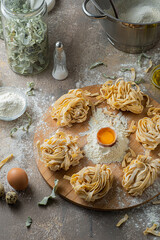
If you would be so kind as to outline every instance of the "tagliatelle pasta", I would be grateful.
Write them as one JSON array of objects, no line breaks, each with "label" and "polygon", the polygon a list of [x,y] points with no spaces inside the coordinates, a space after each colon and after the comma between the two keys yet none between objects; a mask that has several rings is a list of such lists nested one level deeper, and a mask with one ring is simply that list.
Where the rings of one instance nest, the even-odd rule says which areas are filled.
[{"label": "tagliatelle pasta", "polygon": [[72,126],[73,123],[80,123],[84,122],[87,118],[87,115],[91,105],[92,109],[94,107],[86,96],[95,96],[98,94],[92,94],[87,91],[85,91],[78,89],[74,89],[76,90],[71,90],[66,94],[60,97],[55,103],[51,114],[52,118],[57,120],[57,125],[60,126]]},{"label": "tagliatelle pasta", "polygon": [[156,200],[158,201],[153,201],[152,204],[155,205],[159,205],[160,204],[160,200]]},{"label": "tagliatelle pasta", "polygon": [[41,161],[45,163],[45,165],[51,169],[51,170],[56,171],[62,169],[66,171],[68,170],[70,166],[74,166],[78,164],[80,159],[83,158],[83,154],[78,145],[77,144],[77,138],[74,138],[70,135],[66,134],[63,132],[57,131],[54,136],[49,139],[46,139],[43,144],[40,145],[40,142],[37,142],[38,151],[39,155]]},{"label": "tagliatelle pasta", "polygon": [[130,163],[133,159],[134,158],[136,157],[136,154],[130,147],[129,150],[125,155],[122,162],[122,168],[128,167],[126,166],[130,164]]},{"label": "tagliatelle pasta", "polygon": [[[126,82],[120,78],[115,82],[115,84],[110,80],[103,84],[102,88],[100,90],[102,97],[107,100],[107,102],[111,107],[112,109],[116,109],[124,111],[128,111],[132,112],[136,114],[140,114],[143,110],[142,100],[145,95],[141,92],[139,87],[134,81]],[[134,85],[135,87],[135,88],[133,87]]]},{"label": "tagliatelle pasta", "polygon": [[130,136],[130,134],[136,133],[135,132],[137,128],[136,126],[136,122],[133,120],[132,120],[128,130],[125,131],[127,132],[126,136]]},{"label": "tagliatelle pasta", "polygon": [[98,164],[94,167],[90,167],[92,166],[85,167],[78,172],[72,175],[70,179],[70,182],[76,194],[81,198],[88,202],[92,202],[105,196],[108,192],[112,186],[113,178],[112,173],[110,169],[107,165],[103,164],[103,165]]},{"label": "tagliatelle pasta", "polygon": [[156,115],[152,118],[144,117],[144,118],[139,120],[138,123],[138,125],[136,133],[136,140],[142,143],[142,144],[146,149],[153,150],[157,147],[160,142],[160,115]]},{"label": "tagliatelle pasta", "polygon": [[9,161],[13,158],[13,154],[9,155],[7,158],[3,159],[0,163],[0,168],[2,168],[5,163]]},{"label": "tagliatelle pasta", "polygon": [[115,225],[118,227],[120,227],[123,223],[127,221],[129,217],[126,213],[123,218],[119,220],[119,222]]},{"label": "tagliatelle pasta", "polygon": [[148,228],[148,226],[146,229],[143,233],[144,235],[151,234],[155,236],[156,236],[160,237],[160,232],[158,231],[156,231],[156,230],[158,226],[155,222],[152,227]]},{"label": "tagliatelle pasta", "polygon": [[160,159],[152,159],[151,157],[142,155],[138,155],[138,157],[134,160],[132,160],[130,164],[125,168],[123,170],[124,174],[123,176],[122,185],[126,190],[127,192],[133,196],[137,196],[142,195],[143,191],[151,185],[153,184],[157,177],[160,172]]},{"label": "tagliatelle pasta", "polygon": [[147,112],[148,117],[149,116],[160,115],[160,108],[150,107]]}]

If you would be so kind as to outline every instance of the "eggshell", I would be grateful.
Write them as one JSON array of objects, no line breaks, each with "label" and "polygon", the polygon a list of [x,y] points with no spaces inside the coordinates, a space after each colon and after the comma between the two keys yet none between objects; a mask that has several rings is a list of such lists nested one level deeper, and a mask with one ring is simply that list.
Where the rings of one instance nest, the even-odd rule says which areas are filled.
[{"label": "eggshell", "polygon": [[28,177],[26,173],[23,169],[19,168],[13,168],[8,172],[7,177],[8,183],[16,190],[23,190],[27,188],[28,184]]}]

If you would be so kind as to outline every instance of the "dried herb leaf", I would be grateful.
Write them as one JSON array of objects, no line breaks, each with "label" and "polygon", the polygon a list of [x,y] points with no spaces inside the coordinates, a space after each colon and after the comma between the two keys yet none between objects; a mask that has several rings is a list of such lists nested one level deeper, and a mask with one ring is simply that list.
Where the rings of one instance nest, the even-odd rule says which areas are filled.
[{"label": "dried herb leaf", "polygon": [[146,53],[141,53],[138,57],[138,61],[137,59],[138,65],[140,65],[141,68],[142,66],[142,58],[152,59],[151,58],[150,56],[145,54]]},{"label": "dried herb leaf", "polygon": [[31,91],[27,91],[27,95],[30,96],[34,96],[35,95],[33,90],[29,90]]},{"label": "dried herb leaf", "polygon": [[107,76],[104,72],[103,77],[104,77],[108,79],[114,80],[118,78],[115,76]]},{"label": "dried herb leaf", "polygon": [[131,71],[131,69],[129,68],[123,68],[119,70],[122,72]]},{"label": "dried herb leaf", "polygon": [[29,128],[30,127],[32,123],[32,119],[28,112],[26,112],[26,114],[28,118],[27,122],[28,120],[28,122],[26,126],[26,132],[28,132]]},{"label": "dried herb leaf", "polygon": [[107,66],[104,62],[100,61],[101,62],[96,62],[90,66],[90,69],[93,69],[99,66],[103,65],[107,67]]},{"label": "dried herb leaf", "polygon": [[142,78],[137,80],[134,82],[138,85],[145,82],[146,81]]},{"label": "dried herb leaf", "polygon": [[147,73],[151,70],[153,65],[152,60],[149,60],[149,65],[147,69],[144,71]]},{"label": "dried herb leaf", "polygon": [[46,206],[48,202],[49,199],[54,199],[56,197],[56,193],[55,195],[57,188],[58,182],[57,178],[55,181],[55,185],[50,195],[51,196],[44,197],[39,203],[38,201],[38,205],[42,206]]},{"label": "dried herb leaf", "polygon": [[26,221],[26,227],[30,227],[32,223],[32,218],[30,217],[28,217]]},{"label": "dried herb leaf", "polygon": [[32,118],[28,112],[26,112],[27,120],[27,122],[25,126],[17,127],[12,128],[10,132],[10,136],[13,137],[13,134],[17,131],[19,130],[17,129],[20,129],[26,132],[28,132],[29,129],[32,123]]},{"label": "dried herb leaf", "polygon": [[50,196],[46,197],[44,197],[39,203],[38,201],[38,205],[42,205],[40,206],[44,205],[43,206],[47,205],[48,201],[50,198]]},{"label": "dried herb leaf", "polygon": [[27,82],[27,85],[29,89],[26,93],[28,96],[34,96],[35,95],[34,92],[35,83],[33,82]]},{"label": "dried herb leaf", "polygon": [[10,133],[10,137],[13,137],[13,135],[16,131],[17,133],[18,128],[16,127],[15,127],[11,129]]},{"label": "dried herb leaf", "polygon": [[33,82],[27,82],[27,84],[28,88],[33,89],[34,89],[35,85],[35,83]]}]

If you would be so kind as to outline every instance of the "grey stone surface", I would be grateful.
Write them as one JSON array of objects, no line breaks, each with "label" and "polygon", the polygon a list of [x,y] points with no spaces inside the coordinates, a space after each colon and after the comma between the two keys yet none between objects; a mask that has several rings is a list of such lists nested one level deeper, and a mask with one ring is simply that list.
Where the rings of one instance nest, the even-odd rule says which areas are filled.
[{"label": "grey stone surface", "polygon": [[[160,211],[158,207],[154,206],[150,203],[138,208],[131,210],[112,212],[101,212],[85,209],[74,205],[59,197],[46,207],[39,207],[37,204],[43,197],[49,195],[51,191],[50,187],[44,181],[37,169],[34,157],[29,151],[32,147],[35,126],[41,116],[38,111],[37,113],[31,108],[33,96],[29,100],[29,112],[33,114],[34,119],[32,131],[28,135],[23,137],[24,148],[23,165],[27,172],[33,171],[29,178],[29,187],[23,192],[19,193],[19,202],[14,206],[8,206],[4,200],[0,200],[0,240],[20,240],[24,239],[33,240],[83,240],[87,240],[91,239],[98,240],[104,239],[111,240],[119,240],[146,239],[143,232],[147,226],[151,226],[153,222],[158,221]],[[102,74],[121,76],[120,68],[132,65],[136,66],[137,55],[125,54],[113,48],[108,42],[105,34],[99,22],[88,18],[84,15],[81,9],[82,1],[68,0],[57,0],[55,7],[49,15],[49,29],[50,63],[47,69],[39,75],[28,77],[18,75],[12,72],[8,66],[4,42],[0,39],[0,80],[3,86],[15,86],[21,88],[26,89],[26,83],[30,81],[34,81],[36,85],[37,104],[41,107],[42,96],[50,96],[49,100],[44,102],[49,106],[53,102],[51,98],[52,94],[56,99],[72,88],[101,83],[106,81]],[[69,72],[69,77],[64,81],[57,81],[53,79],[51,74],[53,65],[53,59],[52,54],[56,40],[61,40],[64,44],[67,57],[67,64]],[[15,139],[9,140],[9,130],[16,125],[21,125],[21,119],[12,122],[4,122],[0,121],[1,137],[1,143],[0,158],[6,156],[7,152],[3,151],[3,147],[8,148],[9,154]],[[149,75],[145,75],[145,83],[140,87],[159,102],[160,91],[153,86],[150,82]],[[147,53],[152,56],[154,64],[157,65],[159,61],[159,51],[160,43],[156,47]],[[103,59],[107,62],[108,68],[101,67],[91,71],[89,67],[92,63]],[[116,224],[125,213],[128,213],[129,219],[120,229],[116,228]],[[0,170],[0,180],[5,184],[6,190],[10,187],[6,184],[7,166]],[[24,226],[28,216],[32,216],[33,222],[29,230]],[[139,76],[143,75],[142,70],[138,68]],[[152,237],[148,237],[148,239],[157,239]]]}]

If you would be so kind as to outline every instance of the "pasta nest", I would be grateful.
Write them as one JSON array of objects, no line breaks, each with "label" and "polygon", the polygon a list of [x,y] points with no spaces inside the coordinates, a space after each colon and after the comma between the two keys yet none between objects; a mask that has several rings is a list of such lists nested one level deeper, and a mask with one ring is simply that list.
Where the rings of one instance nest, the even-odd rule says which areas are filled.
[{"label": "pasta nest", "polygon": [[57,125],[60,126],[72,126],[73,123],[79,123],[83,122],[87,119],[87,115],[89,110],[89,106],[91,106],[90,100],[85,97],[90,94],[88,93],[90,92],[79,90],[81,89],[77,89],[75,90],[71,90],[66,94],[62,96],[56,101],[52,110],[52,115],[51,113],[52,118],[57,120]]},{"label": "pasta nest", "polygon": [[144,147],[145,148],[150,150],[154,150],[160,142],[160,115],[156,115],[152,118],[144,117],[138,121],[138,125],[136,133],[136,140],[140,142],[141,142]]},{"label": "pasta nest", "polygon": [[[103,84],[101,89],[100,90],[101,94],[104,99],[107,99],[107,103],[109,104],[111,108],[115,110],[116,109],[124,111],[128,111],[132,112],[136,114],[140,114],[143,110],[143,106],[141,103],[143,99],[144,95],[140,90],[139,86],[135,83],[133,81],[125,82],[124,80],[118,79],[113,85],[113,82],[111,80],[106,82]],[[135,86],[135,88],[131,87],[134,86]]]},{"label": "pasta nest", "polygon": [[56,171],[62,169],[66,171],[68,170],[70,166],[74,166],[78,164],[80,159],[83,158],[83,154],[76,142],[77,142],[77,138],[74,138],[70,135],[65,134],[64,132],[58,132],[60,131],[56,132],[54,136],[49,139],[46,139],[42,145],[38,142],[37,145],[40,158],[41,161],[44,162],[46,166],[50,168],[51,170]]},{"label": "pasta nest", "polygon": [[136,159],[131,161],[131,163],[125,168],[123,170],[124,173],[122,183],[123,187],[127,190],[127,192],[133,196],[135,196],[142,195],[143,191],[151,185],[153,184],[157,177],[157,176],[160,172],[160,159],[156,159],[152,160],[152,158],[148,156],[138,155]]},{"label": "pasta nest", "polygon": [[71,184],[74,190],[79,196],[81,198],[88,202],[92,202],[105,196],[108,192],[112,186],[113,178],[111,169],[106,165],[104,164],[102,165],[98,164],[94,167],[85,167],[78,172],[72,175],[70,181]]}]

